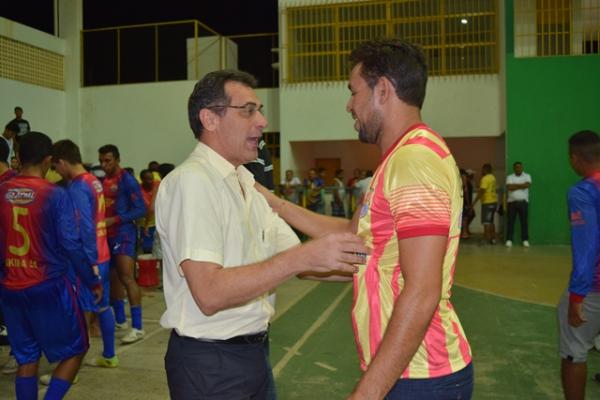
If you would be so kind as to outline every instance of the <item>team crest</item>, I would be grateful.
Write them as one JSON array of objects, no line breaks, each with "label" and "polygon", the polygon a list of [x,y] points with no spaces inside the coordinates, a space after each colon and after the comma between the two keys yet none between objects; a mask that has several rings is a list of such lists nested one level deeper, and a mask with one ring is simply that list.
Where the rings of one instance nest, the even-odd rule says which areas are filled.
[{"label": "team crest", "polygon": [[99,181],[95,180],[91,182],[93,183],[92,184],[97,193],[101,193],[103,189],[102,186],[102,185]]}]

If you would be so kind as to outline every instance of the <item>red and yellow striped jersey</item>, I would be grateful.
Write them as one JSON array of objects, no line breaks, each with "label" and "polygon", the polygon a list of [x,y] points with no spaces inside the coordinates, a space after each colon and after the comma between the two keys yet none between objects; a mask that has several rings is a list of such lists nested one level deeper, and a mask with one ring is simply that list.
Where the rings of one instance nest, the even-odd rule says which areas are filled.
[{"label": "red and yellow striped jersey", "polygon": [[364,266],[354,277],[354,300],[352,315],[356,341],[362,368],[366,369],[374,357],[385,333],[396,299],[403,289],[404,281],[402,267],[399,263],[398,241],[407,238],[430,235],[442,235],[448,238],[446,251],[442,267],[442,289],[441,298],[425,336],[418,350],[403,373],[401,378],[432,378],[450,374],[466,367],[471,362],[471,351],[460,322],[450,301],[451,291],[459,241],[461,213],[463,204],[461,183],[456,163],[443,139],[424,124],[410,127],[387,152],[374,175],[362,205],[358,231],[368,247],[373,249]]}]

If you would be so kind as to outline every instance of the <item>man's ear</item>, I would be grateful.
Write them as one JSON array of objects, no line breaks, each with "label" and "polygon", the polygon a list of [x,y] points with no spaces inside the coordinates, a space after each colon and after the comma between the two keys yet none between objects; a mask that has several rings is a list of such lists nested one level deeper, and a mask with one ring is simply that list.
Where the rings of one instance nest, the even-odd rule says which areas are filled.
[{"label": "man's ear", "polygon": [[380,77],[377,83],[373,89],[376,96],[380,104],[383,104],[390,100],[391,96],[395,95],[395,91],[394,87],[389,79],[385,77]]},{"label": "man's ear", "polygon": [[212,111],[206,108],[204,108],[199,111],[199,118],[202,125],[207,131],[213,131],[217,128],[219,123],[219,119],[217,115]]}]

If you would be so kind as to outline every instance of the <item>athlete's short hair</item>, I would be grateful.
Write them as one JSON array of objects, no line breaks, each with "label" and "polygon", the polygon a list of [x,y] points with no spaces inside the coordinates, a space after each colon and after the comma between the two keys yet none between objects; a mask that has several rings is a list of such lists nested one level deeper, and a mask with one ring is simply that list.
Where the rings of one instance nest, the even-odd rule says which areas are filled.
[{"label": "athlete's short hair", "polygon": [[78,146],[72,141],[68,139],[64,139],[57,142],[52,146],[52,161],[57,162],[61,159],[67,162],[72,165],[82,164],[81,154]]},{"label": "athlete's short hair", "polygon": [[20,141],[18,154],[20,161],[23,166],[30,165],[38,165],[42,163],[44,159],[52,154],[52,141],[46,134],[39,132],[32,131],[22,136]]},{"label": "athlete's short hair", "polygon": [[116,145],[110,144],[106,144],[108,145],[101,146],[98,150],[99,154],[104,154],[111,153],[115,158],[120,160],[120,155],[119,150]]},{"label": "athlete's short hair", "polygon": [[600,162],[600,137],[596,132],[589,130],[583,130],[573,134],[569,139],[569,152],[576,155],[586,162],[591,163]]}]

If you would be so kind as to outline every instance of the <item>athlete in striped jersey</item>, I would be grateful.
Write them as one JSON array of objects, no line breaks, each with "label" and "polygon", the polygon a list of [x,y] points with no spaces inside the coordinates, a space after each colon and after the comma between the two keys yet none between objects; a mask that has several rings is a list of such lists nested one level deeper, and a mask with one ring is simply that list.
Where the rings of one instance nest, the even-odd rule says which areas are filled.
[{"label": "athlete in striped jersey", "polygon": [[21,399],[37,399],[37,375],[40,355],[44,353],[49,362],[58,362],[45,396],[49,400],[62,399],[69,388],[79,368],[82,359],[89,346],[85,324],[71,282],[68,278],[69,270],[73,268],[83,283],[95,293],[97,300],[103,295],[101,281],[92,268],[93,263],[84,252],[76,226],[74,206],[66,191],[43,178],[50,166],[52,141],[45,135],[38,132],[29,132],[22,137],[18,154],[23,165],[19,175],[0,185],[0,286],[2,293],[2,304],[12,350],[19,365],[15,382],[16,398]]},{"label": "athlete in striped jersey", "polygon": [[93,294],[84,286],[80,285],[79,296],[81,307],[86,313],[88,324],[91,318],[91,313],[95,313],[98,319],[103,342],[103,350],[102,355],[89,360],[88,365],[112,368],[118,366],[118,359],[115,353],[115,323],[109,300],[110,290],[110,254],[107,242],[107,231],[105,221],[105,202],[102,185],[97,178],[85,170],[78,145],[67,139],[54,143],[52,150],[52,161],[55,169],[68,184],[67,190],[75,206],[78,218],[79,231],[82,238],[84,249],[89,259],[93,261],[95,268],[100,275],[103,283],[103,298],[96,304]]},{"label": "athlete in striped jersey", "polygon": [[[352,221],[317,215],[269,194],[259,188],[279,215],[298,229],[314,237],[334,231],[350,230],[359,234],[371,250],[364,264],[354,276],[354,297],[352,317],[361,366],[365,372],[350,399],[468,399],[472,396],[473,378],[470,347],[450,300],[461,225],[462,191],[458,168],[443,139],[422,122],[420,112],[424,99],[427,77],[424,55],[418,47],[399,40],[368,41],[353,51],[350,58],[353,65],[349,85],[351,96],[346,109],[352,114],[360,141],[377,145],[383,156],[362,203]],[[340,280],[340,276],[329,276],[324,278]]]}]

